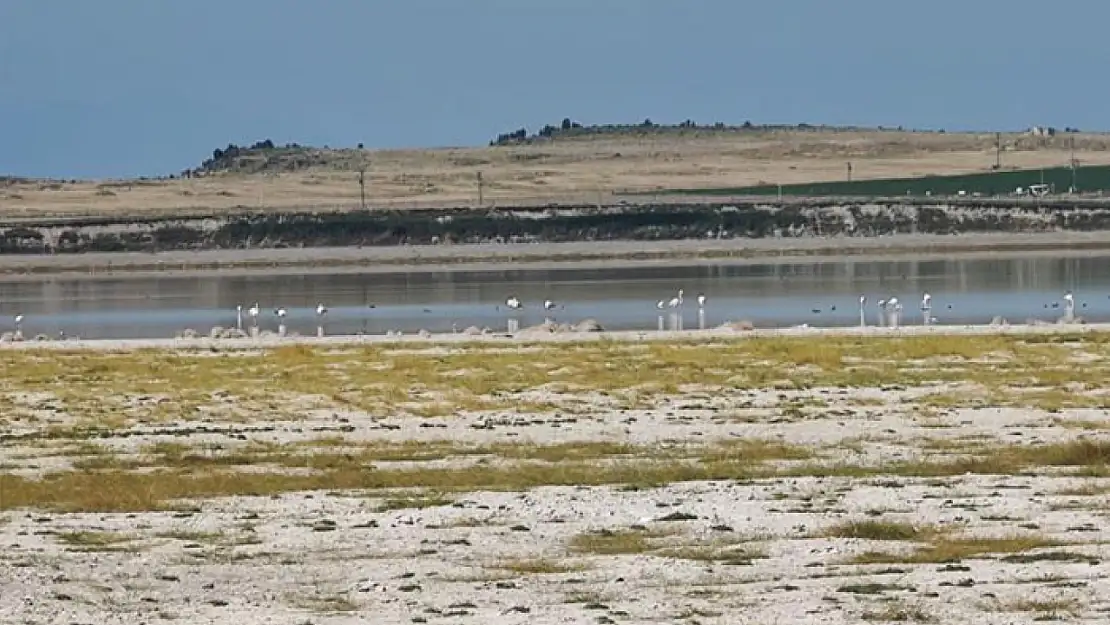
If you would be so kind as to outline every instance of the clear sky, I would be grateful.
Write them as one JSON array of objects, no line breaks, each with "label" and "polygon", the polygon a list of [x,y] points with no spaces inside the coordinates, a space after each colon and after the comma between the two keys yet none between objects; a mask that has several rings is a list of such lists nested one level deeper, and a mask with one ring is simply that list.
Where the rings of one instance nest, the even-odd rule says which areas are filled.
[{"label": "clear sky", "polygon": [[481,145],[499,133],[525,125],[531,130],[569,116],[584,123],[655,121],[860,124],[955,129],[1016,130],[1037,124],[1109,130],[1110,4],[1100,0],[1029,0],[900,2],[867,0],[0,0],[0,174],[67,177],[160,175],[199,164],[215,147],[270,138],[279,143],[377,147]]}]

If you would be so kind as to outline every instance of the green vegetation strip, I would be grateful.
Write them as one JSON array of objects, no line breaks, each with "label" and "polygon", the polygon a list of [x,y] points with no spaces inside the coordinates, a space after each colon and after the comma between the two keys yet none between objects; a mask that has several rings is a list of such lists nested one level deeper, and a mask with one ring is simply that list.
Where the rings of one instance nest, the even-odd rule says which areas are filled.
[{"label": "green vegetation strip", "polygon": [[[945,382],[971,382],[997,391],[997,402],[1014,388],[1039,392],[1071,392],[1070,384],[1102,385],[1110,370],[1104,359],[1110,352],[1110,333],[1077,334],[886,337],[753,338],[644,343],[604,340],[575,344],[522,343],[508,347],[477,343],[431,349],[400,350],[385,346],[353,346],[334,350],[303,345],[264,350],[140,350],[110,353],[87,350],[7,350],[0,352],[0,404],[8,421],[29,419],[47,409],[75,417],[82,432],[66,429],[36,434],[56,438],[107,436],[126,424],[203,420],[217,407],[231,413],[244,408],[232,421],[250,421],[260,414],[281,415],[297,399],[297,418],[307,407],[394,415],[443,416],[467,410],[511,409],[520,412],[555,412],[568,406],[555,403],[592,390],[630,408],[690,386],[730,389],[841,387],[871,388],[886,385],[918,385]],[[552,399],[523,401],[519,394],[540,388]],[[1083,348],[1091,360],[1078,367],[1076,344]],[[28,394],[49,398],[28,403]]]},{"label": "green vegetation strip", "polygon": [[[774,184],[728,188],[672,189],[651,194],[664,195],[743,196],[747,195],[770,196],[779,194],[797,196],[895,197],[908,195],[921,197],[927,193],[935,195],[955,195],[962,190],[969,194],[978,193],[986,196],[1011,194],[1019,187],[1027,189],[1034,184],[1053,185],[1058,192],[1066,191],[1072,184],[1072,169],[1068,166],[1042,169],[1010,170],[959,175],[820,182],[778,186]],[[1110,189],[1110,166],[1079,166],[1075,170],[1076,187],[1083,193]]]},{"label": "green vegetation strip", "polygon": [[[304,490],[417,489],[443,494],[480,490],[520,490],[549,485],[629,485],[646,487],[690,480],[751,480],[795,476],[860,477],[877,476],[932,477],[1011,474],[1043,467],[1072,467],[1072,474],[1107,475],[1110,443],[1090,439],[1050,445],[990,445],[973,442],[918,461],[862,466],[824,456],[825,451],[757,440],[665,447],[596,442],[470,446],[454,443],[358,443],[335,438],[284,445],[247,444],[218,453],[172,444],[153,445],[134,455],[115,456],[88,439],[123,436],[134,425],[215,421],[303,418],[307,402],[323,410],[354,410],[400,418],[454,415],[466,411],[597,413],[596,404],[582,405],[582,393],[603,394],[611,403],[605,410],[652,406],[663,396],[695,397],[750,389],[869,388],[955,382],[978,384],[990,402],[1021,404],[1030,391],[1050,395],[1053,407],[1093,402],[1081,389],[1098,390],[1110,374],[1107,334],[1003,335],[903,337],[753,338],[649,344],[607,341],[585,344],[549,344],[436,346],[407,350],[372,345],[331,349],[303,346],[241,351],[0,351],[0,400],[4,405],[4,446],[67,448],[76,456],[73,468],[36,477],[0,473],[0,509],[41,508],[80,511],[135,511],[180,507],[189,499],[235,495],[271,495]],[[396,467],[385,462],[449,460],[452,466]],[[42,426],[44,410],[70,417],[73,424]],[[533,391],[542,387],[549,398],[537,403]],[[10,434],[16,424],[28,434]]]},{"label": "green vegetation strip", "polygon": [[1105,475],[1110,464],[1110,443],[1082,441],[1046,446],[1000,446],[977,457],[894,463],[882,466],[861,466],[801,460],[815,456],[817,451],[770,443],[747,442],[730,449],[711,449],[692,453],[689,457],[658,460],[632,458],[621,461],[578,460],[555,463],[523,460],[498,466],[479,465],[462,468],[435,468],[377,469],[352,459],[337,467],[326,457],[320,463],[333,466],[306,474],[274,471],[197,468],[180,465],[152,471],[86,469],[55,472],[40,480],[0,474],[0,509],[45,508],[67,511],[113,512],[170,509],[183,505],[180,500],[238,495],[265,496],[297,491],[418,488],[442,493],[477,491],[519,491],[542,486],[607,485],[655,486],[686,481],[766,479],[807,476],[836,477],[949,477],[970,474],[1006,475],[1042,466],[1074,467],[1080,475]]}]

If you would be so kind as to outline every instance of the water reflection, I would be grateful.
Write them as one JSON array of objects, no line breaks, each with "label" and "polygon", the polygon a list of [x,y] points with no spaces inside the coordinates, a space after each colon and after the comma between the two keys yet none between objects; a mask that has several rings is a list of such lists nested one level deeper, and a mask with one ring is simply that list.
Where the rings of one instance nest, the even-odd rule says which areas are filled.
[{"label": "water reflection", "polygon": [[[302,334],[384,333],[389,330],[448,332],[474,327],[513,331],[550,320],[571,323],[592,317],[609,329],[682,329],[689,323],[703,329],[728,321],[749,320],[757,326],[953,323],[986,323],[998,315],[1017,323],[1033,317],[1050,321],[1068,314],[1094,321],[1110,319],[1110,255],[1077,257],[1040,256],[878,261],[854,259],[837,262],[797,262],[737,265],[707,264],[680,266],[649,265],[637,268],[404,272],[381,274],[272,274],[266,275],[61,278],[0,282],[0,331],[15,331],[14,315],[22,312],[24,335],[65,333],[89,338],[112,337],[170,336],[188,326],[205,334],[211,326]],[[703,307],[689,301],[670,306],[678,291],[707,294]],[[508,311],[504,305],[509,293],[521,299],[521,309]],[[1070,306],[1061,298],[1069,288],[1075,295]],[[560,302],[555,316],[544,301]],[[902,310],[883,308],[894,298]],[[279,319],[274,312],[284,306],[287,315]],[[921,298],[926,292],[932,295],[927,307]],[[326,303],[326,314],[318,314],[319,303]]]}]

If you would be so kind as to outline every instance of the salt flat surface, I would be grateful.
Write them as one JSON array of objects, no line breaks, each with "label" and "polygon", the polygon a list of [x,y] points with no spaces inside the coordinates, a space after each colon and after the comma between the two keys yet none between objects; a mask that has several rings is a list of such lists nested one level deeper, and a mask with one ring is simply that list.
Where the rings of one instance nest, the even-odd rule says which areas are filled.
[{"label": "salt flat surface", "polygon": [[[20,623],[539,623],[813,623],[910,622],[963,623],[1104,622],[1110,606],[1107,515],[1110,486],[1102,476],[1072,476],[1057,468],[1039,468],[1015,474],[925,477],[877,472],[860,478],[811,475],[676,483],[657,486],[546,486],[522,492],[318,491],[194,500],[185,511],[63,514],[36,509],[0,512],[0,615]],[[304,408],[296,421],[262,415],[244,422],[209,419],[202,433],[189,421],[123,427],[96,442],[126,457],[158,442],[228,448],[253,443],[291,444],[336,435],[352,445],[410,441],[474,445],[608,442],[661,446],[765,439],[820,450],[826,462],[880,467],[927,458],[956,458],[976,445],[1039,445],[1080,440],[1104,441],[1110,417],[1102,408],[1043,409],[1004,405],[921,409],[927,397],[968,392],[960,383],[912,386],[784,389],[680,389],[643,406],[620,406],[598,393],[567,394],[544,388],[521,390],[522,401],[553,401],[567,407],[553,414],[522,410],[468,411],[429,417]],[[455,349],[462,340],[516,346],[524,339],[453,335],[428,337],[52,342],[8,343],[2,349],[60,348],[123,350],[151,348],[255,350],[299,342],[332,346],[389,342],[413,352]],[[826,529],[847,521],[877,521],[934,527],[960,538],[1033,538],[1058,545],[979,553],[947,562],[909,557],[927,542],[828,537]],[[528,335],[527,341],[644,341],[772,335],[821,337],[835,331],[807,328],[780,330]],[[3,448],[7,470],[29,475],[65,469],[74,458],[11,440]],[[840,329],[838,334],[980,334],[994,332],[1089,332],[1108,328],[1085,326]],[[368,469],[447,467],[459,470],[509,460],[465,456],[378,463]],[[643,547],[624,554],[582,548],[582,538],[603,531],[643,537]],[[906,556],[902,560],[862,565],[851,560],[872,551]]]}]

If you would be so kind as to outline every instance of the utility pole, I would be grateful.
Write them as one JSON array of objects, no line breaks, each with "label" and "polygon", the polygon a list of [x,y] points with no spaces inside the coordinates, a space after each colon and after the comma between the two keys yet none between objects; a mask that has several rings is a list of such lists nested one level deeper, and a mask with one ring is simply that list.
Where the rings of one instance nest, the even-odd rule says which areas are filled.
[{"label": "utility pole", "polygon": [[476,174],[478,194],[478,203],[479,207],[483,206],[484,202],[483,191],[483,175],[481,171],[478,171]]},{"label": "utility pole", "polygon": [[[1036,197],[1036,205],[1038,210],[1040,210],[1042,193],[1047,193],[1047,191],[1039,191]],[[1040,171],[1040,181],[1041,189],[1044,190],[1044,171],[1043,166]]]},{"label": "utility pole", "polygon": [[1070,138],[1070,157],[1071,179],[1071,193],[1074,194],[1078,193],[1077,182],[1077,167],[1078,163],[1075,154],[1075,140],[1074,136]]},{"label": "utility pole", "polygon": [[276,178],[278,174],[271,172],[265,172],[262,176],[259,188],[258,199],[258,208],[261,210],[265,209],[265,205],[266,187]]},{"label": "utility pole", "polygon": [[360,189],[360,204],[361,210],[366,210],[365,180],[365,173],[369,164],[364,162],[360,164],[358,172],[358,182]]}]

